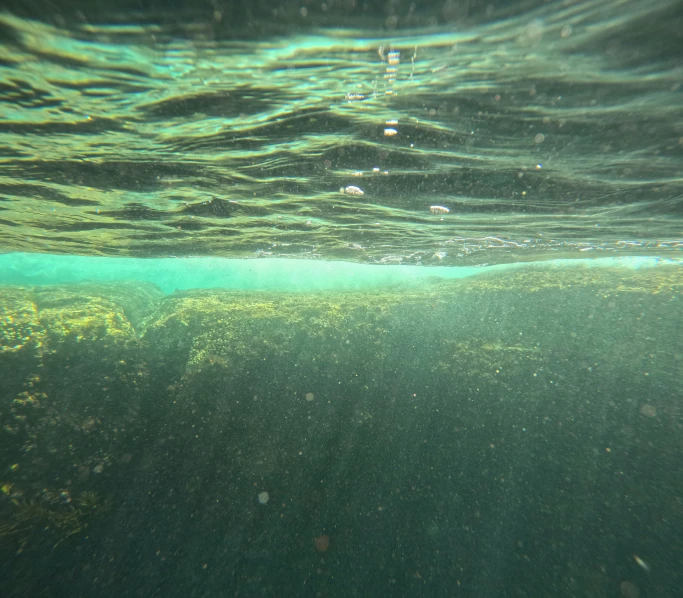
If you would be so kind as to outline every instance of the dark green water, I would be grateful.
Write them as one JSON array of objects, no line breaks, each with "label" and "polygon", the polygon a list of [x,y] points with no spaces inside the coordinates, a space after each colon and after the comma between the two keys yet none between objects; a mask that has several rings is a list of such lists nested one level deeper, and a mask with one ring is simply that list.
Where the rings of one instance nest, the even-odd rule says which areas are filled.
[{"label": "dark green water", "polygon": [[484,2],[475,1],[124,2],[5,2],[0,14],[0,597],[302,597],[390,596],[677,598],[683,593],[683,307],[682,299],[683,3],[670,1]]},{"label": "dark green water", "polygon": [[445,596],[678,596],[682,581],[683,479],[681,465],[683,336],[680,265],[627,271],[623,268],[527,268],[394,290],[304,292],[197,290],[165,295],[146,282],[1,287],[0,524],[3,590],[5,596]]}]

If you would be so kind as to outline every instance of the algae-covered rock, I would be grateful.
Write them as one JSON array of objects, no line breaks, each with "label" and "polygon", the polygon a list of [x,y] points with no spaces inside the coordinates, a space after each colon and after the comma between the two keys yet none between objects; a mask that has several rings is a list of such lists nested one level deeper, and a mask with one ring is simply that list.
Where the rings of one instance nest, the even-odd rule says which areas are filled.
[{"label": "algae-covered rock", "polygon": [[156,300],[163,295],[152,285],[133,283],[112,284],[79,284],[43,287],[5,287],[0,290],[1,305],[0,336],[0,469],[7,464],[13,466],[2,485],[17,488],[15,481],[21,477],[24,497],[30,501],[45,487],[58,487],[63,493],[77,485],[87,485],[116,466],[125,452],[126,439],[141,425],[139,411],[150,382],[149,375],[135,325],[156,308]]},{"label": "algae-covered rock", "polygon": [[[443,484],[449,484],[453,499],[472,488],[472,506],[490,493],[496,506],[510,503],[496,497],[517,464],[542,462],[554,442],[560,449],[546,462],[552,470],[568,455],[606,468],[615,454],[595,449],[629,444],[626,432],[638,426],[657,426],[668,442],[680,438],[680,412],[681,316],[678,271],[616,271],[582,268],[575,272],[547,272],[533,268],[463,280],[428,282],[420,289],[335,293],[263,293],[200,289],[164,296],[151,286],[86,284],[58,287],[2,289],[0,416],[0,533],[15,540],[28,529],[28,546],[45,538],[62,549],[84,536],[84,521],[113,492],[115,505],[136,518],[122,529],[145,529],[155,546],[163,546],[184,507],[183,530],[198,525],[197,513],[212,512],[211,529],[227,529],[272,515],[272,522],[288,521],[290,511],[305,520],[318,500],[327,512],[340,513],[352,502],[354,512],[363,512],[375,488],[386,490],[376,513],[400,512],[403,496],[438,496],[427,512],[440,509]],[[581,466],[577,471],[598,472],[570,485],[586,494],[597,485],[601,469]],[[342,480],[343,486],[325,488],[322,480]],[[259,492],[270,492],[268,505],[257,502]],[[639,398],[647,397],[647,410],[639,410]],[[430,526],[428,536],[438,537],[438,526]],[[669,470],[679,462],[672,451]],[[464,517],[458,529],[473,524]],[[401,516],[419,512],[411,506]],[[495,477],[486,473],[500,465]]]},{"label": "algae-covered rock", "polygon": [[68,338],[74,338],[78,341],[107,339],[108,343],[123,343],[135,341],[137,335],[135,326],[156,307],[156,303],[163,295],[153,284],[125,283],[102,284],[84,283],[70,285],[36,288],[33,293],[41,322],[49,333],[52,343]]},{"label": "algae-covered rock", "polygon": [[[482,272],[479,276],[458,280],[454,285],[461,293],[476,293],[484,291],[515,291],[525,293],[532,293],[547,290],[594,289],[599,292],[630,292],[653,294],[679,292],[683,287],[683,277],[680,267],[675,265],[661,265],[655,268],[637,268],[594,266],[588,260],[584,263],[578,263],[570,267],[549,264],[545,262],[524,264],[511,270]],[[441,287],[454,286],[452,281],[441,282]]]},{"label": "algae-covered rock", "polygon": [[37,307],[34,301],[34,295],[30,289],[19,287],[0,287],[0,353],[11,352],[15,353],[32,344],[34,348],[39,348],[44,340],[45,330],[39,320]]},{"label": "algae-covered rock", "polygon": [[19,287],[0,287],[0,405],[10,401],[21,389],[26,380],[34,376],[41,359],[46,331],[40,320],[33,294],[30,289]]},{"label": "algae-covered rock", "polygon": [[467,376],[475,378],[481,382],[503,379],[516,372],[527,372],[530,368],[537,367],[543,362],[543,355],[538,346],[527,346],[520,344],[506,344],[499,342],[482,341],[477,339],[470,339],[463,341],[444,339],[443,344],[443,349],[440,353],[441,359],[431,367],[434,372],[448,373],[453,376]]},{"label": "algae-covered rock", "polygon": [[[170,352],[187,364],[184,374],[196,372],[207,366],[220,365],[235,372],[248,363],[276,358],[296,360],[300,354],[315,351],[321,361],[338,362],[341,355],[352,354],[359,356],[366,351],[372,349],[385,332],[383,325],[388,316],[387,301],[373,301],[373,295],[357,293],[321,295],[317,294],[255,293],[213,290],[179,293],[165,298],[153,316],[145,322],[144,342],[161,354]],[[384,295],[374,294],[380,300]]]}]

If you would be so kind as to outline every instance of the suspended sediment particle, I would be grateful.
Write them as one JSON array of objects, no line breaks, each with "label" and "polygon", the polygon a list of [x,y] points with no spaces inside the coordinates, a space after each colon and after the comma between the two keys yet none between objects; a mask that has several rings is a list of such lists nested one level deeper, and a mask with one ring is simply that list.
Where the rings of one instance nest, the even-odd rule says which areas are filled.
[{"label": "suspended sediment particle", "polygon": [[449,213],[450,210],[447,208],[442,206],[434,205],[435,206],[430,206],[430,212],[434,213],[435,214],[445,214]]},{"label": "suspended sediment particle", "polygon": [[657,412],[656,407],[650,404],[643,404],[640,409],[640,413],[644,416],[653,418],[657,416]]},{"label": "suspended sediment particle", "polygon": [[351,195],[361,196],[365,194],[364,193],[359,187],[353,186],[348,186],[340,189],[340,192]]},{"label": "suspended sediment particle", "polygon": [[315,547],[318,552],[325,552],[328,550],[330,543],[330,539],[328,535],[322,535],[314,538],[314,543]]}]

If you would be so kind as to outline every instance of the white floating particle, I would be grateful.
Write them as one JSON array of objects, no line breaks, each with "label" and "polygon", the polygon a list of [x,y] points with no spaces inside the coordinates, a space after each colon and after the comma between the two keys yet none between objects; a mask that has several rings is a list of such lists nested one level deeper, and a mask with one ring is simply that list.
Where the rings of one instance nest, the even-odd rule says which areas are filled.
[{"label": "white floating particle", "polygon": [[392,128],[386,128],[384,131],[384,136],[391,137],[397,135],[397,130]]},{"label": "white floating particle", "polygon": [[267,504],[269,500],[269,493],[265,491],[264,491],[258,494],[258,502],[263,505]]},{"label": "white floating particle", "polygon": [[340,189],[341,192],[346,194],[360,196],[364,195],[364,193],[359,187],[353,186],[348,186],[345,188]]},{"label": "white floating particle", "polygon": [[430,212],[434,213],[435,214],[444,214],[449,213],[450,210],[447,208],[442,206],[434,205],[435,206],[430,206]]},{"label": "white floating particle", "polygon": [[640,409],[640,413],[643,415],[647,417],[651,417],[652,418],[657,416],[657,412],[656,407],[650,404],[643,404]]},{"label": "white floating particle", "polygon": [[346,94],[346,99],[350,102],[357,101],[361,101],[365,99],[364,95],[360,93],[356,93],[350,92]]},{"label": "white floating particle", "polygon": [[634,554],[633,556],[636,563],[647,572],[649,572],[650,568],[648,564],[642,559],[636,555]]}]

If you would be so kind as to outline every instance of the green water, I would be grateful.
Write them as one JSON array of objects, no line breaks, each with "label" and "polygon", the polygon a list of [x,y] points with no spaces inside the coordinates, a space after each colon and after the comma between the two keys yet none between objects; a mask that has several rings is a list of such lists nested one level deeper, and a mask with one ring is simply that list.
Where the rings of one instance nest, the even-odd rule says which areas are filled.
[{"label": "green water", "polygon": [[583,272],[590,278],[592,269],[612,269],[623,270],[625,275],[634,270],[670,266],[680,266],[681,260],[649,257],[625,257],[584,260],[548,260],[532,263],[503,264],[495,266],[469,267],[437,266],[428,268],[410,265],[383,266],[334,261],[264,258],[250,260],[207,257],[147,259],[12,253],[0,256],[0,279],[4,284],[19,285],[39,285],[81,282],[110,282],[120,280],[133,280],[152,283],[165,293],[197,288],[302,292],[326,290],[366,290],[387,287],[400,291],[406,288],[417,288],[431,281],[458,279],[496,273],[512,272],[521,269],[561,275],[565,270]]},{"label": "green water", "polygon": [[265,597],[680,598],[683,586],[683,177],[683,2],[667,0],[488,1],[312,0],[106,0],[6,0],[0,7],[0,597]]}]

